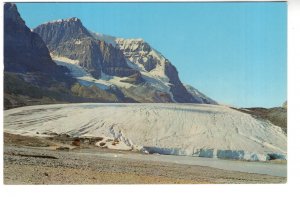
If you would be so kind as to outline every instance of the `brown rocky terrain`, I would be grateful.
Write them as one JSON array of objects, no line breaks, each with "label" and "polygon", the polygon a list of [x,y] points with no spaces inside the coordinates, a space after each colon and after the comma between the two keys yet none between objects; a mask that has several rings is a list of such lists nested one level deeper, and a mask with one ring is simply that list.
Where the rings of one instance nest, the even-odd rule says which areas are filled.
[{"label": "brown rocky terrain", "polygon": [[237,110],[250,114],[254,117],[260,119],[264,119],[269,121],[273,124],[282,128],[285,133],[287,133],[287,107],[277,107],[273,108],[243,108],[237,109]]}]

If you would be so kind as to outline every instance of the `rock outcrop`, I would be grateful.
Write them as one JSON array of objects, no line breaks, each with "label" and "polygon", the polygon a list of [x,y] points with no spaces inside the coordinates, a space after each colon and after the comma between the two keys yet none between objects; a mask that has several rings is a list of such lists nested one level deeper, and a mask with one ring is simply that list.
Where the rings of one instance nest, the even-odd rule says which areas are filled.
[{"label": "rock outcrop", "polygon": [[205,95],[195,88],[190,85],[184,84],[185,87],[190,94],[192,94],[195,99],[200,102],[206,104],[213,104],[217,105],[218,103]]},{"label": "rock outcrop", "polygon": [[[76,79],[71,76],[70,71],[67,67],[58,65],[52,60],[48,49],[42,38],[36,33],[31,31],[26,25],[19,13],[15,4],[11,3],[5,3],[4,6],[4,109],[30,105],[72,102],[124,102],[127,98],[120,94],[116,95],[113,91],[108,90],[107,92],[93,87],[77,88]],[[72,32],[76,30],[76,35],[81,38],[88,32],[74,28]],[[67,40],[64,33],[54,35],[48,35],[60,40]],[[73,18],[69,23],[76,23],[78,19]],[[94,47],[99,48],[97,42]],[[54,48],[55,43],[52,43]]]},{"label": "rock outcrop", "polygon": [[138,72],[132,69],[128,66],[124,57],[121,51],[111,45],[99,40],[95,39],[90,33],[82,24],[81,20],[74,17],[72,18],[54,21],[42,24],[35,28],[34,31],[40,35],[45,42],[51,53],[55,56],[61,57],[66,57],[72,60],[78,61],[80,66],[82,67],[95,78],[101,78],[101,72],[110,75],[123,77],[132,75]]},{"label": "rock outcrop", "polygon": [[30,29],[26,26],[19,13],[15,4],[10,3],[6,3],[4,6],[4,72],[27,73],[35,72],[44,73],[52,73],[54,78],[63,80],[64,76],[67,71],[64,67],[57,66],[52,60],[49,54],[48,48],[38,34],[30,31]]},{"label": "rock outcrop", "polygon": [[164,83],[168,83],[169,91],[172,95],[174,101],[182,103],[203,103],[196,99],[189,93],[180,80],[178,74],[176,67],[167,59],[160,53],[151,47],[148,43],[141,39],[122,39],[118,38],[116,41],[117,45],[123,52],[125,56],[128,60],[134,64],[139,66],[139,68],[149,73],[155,77],[157,77]]}]

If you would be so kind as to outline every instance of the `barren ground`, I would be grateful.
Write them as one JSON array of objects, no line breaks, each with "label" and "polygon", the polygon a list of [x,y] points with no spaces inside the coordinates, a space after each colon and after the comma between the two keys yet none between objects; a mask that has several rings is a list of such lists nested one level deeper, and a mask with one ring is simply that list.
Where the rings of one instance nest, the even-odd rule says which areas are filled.
[{"label": "barren ground", "polygon": [[[224,183],[286,183],[286,177],[278,177],[266,175],[237,172],[223,170],[195,165],[185,165],[165,162],[153,161],[142,161],[116,157],[103,157],[102,154],[112,153],[133,154],[141,154],[127,151],[116,151],[98,148],[91,146],[74,147],[69,145],[70,150],[60,151],[55,149],[63,144],[54,140],[20,136],[4,133],[4,184],[191,184]],[[87,154],[85,153],[97,151],[97,157],[93,154]]]}]

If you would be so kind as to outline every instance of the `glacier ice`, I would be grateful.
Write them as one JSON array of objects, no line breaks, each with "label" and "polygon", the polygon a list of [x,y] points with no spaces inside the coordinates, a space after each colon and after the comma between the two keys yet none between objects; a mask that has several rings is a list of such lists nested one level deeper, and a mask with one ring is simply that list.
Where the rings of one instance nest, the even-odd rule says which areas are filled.
[{"label": "glacier ice", "polygon": [[69,104],[45,105],[22,107],[4,111],[4,131],[16,134],[29,135],[37,136],[36,132],[42,133],[51,131],[59,134],[64,133],[74,136],[91,136],[98,137],[105,136],[109,138],[117,139],[127,146],[132,148],[137,147],[144,152],[174,155],[183,155],[187,156],[245,160],[256,161],[263,161],[277,159],[287,160],[287,137],[281,128],[267,122],[253,118],[251,115],[243,113],[225,106],[201,104],[151,103],[95,103],[91,104],[85,103],[82,104]]}]

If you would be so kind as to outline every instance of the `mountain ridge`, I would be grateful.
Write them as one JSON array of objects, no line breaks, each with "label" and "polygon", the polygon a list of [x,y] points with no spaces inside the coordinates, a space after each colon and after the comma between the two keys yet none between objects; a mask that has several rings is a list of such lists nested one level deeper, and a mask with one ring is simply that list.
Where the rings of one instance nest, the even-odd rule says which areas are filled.
[{"label": "mountain ridge", "polygon": [[[20,15],[15,4],[11,3],[5,3],[4,6],[4,109],[12,108],[29,105],[77,102],[123,102],[130,101],[124,97],[124,95],[117,95],[114,91],[109,89],[106,91],[99,89],[95,90],[93,87],[79,88],[73,88],[71,87],[76,86],[77,80],[70,75],[70,70],[64,66],[58,65],[52,60],[48,49],[41,37],[36,33],[32,32],[26,25],[25,22]],[[131,98],[130,102],[135,102]],[[88,95],[83,98],[82,95]],[[90,93],[94,93],[91,97]],[[119,100],[122,96],[123,100]]]},{"label": "mountain ridge", "polygon": [[99,33],[95,33],[85,28],[80,19],[76,17],[47,22],[40,25],[34,29],[29,29],[19,13],[15,4],[5,2],[4,8],[4,91],[5,109],[27,105],[56,103],[81,102],[145,102],[168,103],[172,102],[185,103],[208,103],[196,99],[180,80],[176,67],[172,65],[170,61],[143,39],[125,39]]},{"label": "mountain ridge", "polygon": [[[105,78],[105,75],[120,77],[127,77],[130,79],[120,79],[119,82],[131,82],[136,85],[141,84],[138,86],[131,86],[125,90],[122,86],[120,90],[132,97],[141,97],[140,93],[146,91],[147,89],[153,92],[150,96],[150,100],[147,98],[138,98],[139,102],[166,102],[201,103],[201,100],[195,99],[192,93],[187,90],[180,80],[178,74],[176,67],[166,58],[156,50],[151,47],[147,42],[142,39],[125,39],[99,33],[96,33],[86,29],[78,18],[75,19],[79,23],[79,27],[85,29],[86,35],[91,42],[100,45],[100,50],[95,49],[93,53],[85,53],[84,58],[77,53],[84,50],[84,46],[89,45],[82,40],[74,40],[73,35],[67,36],[69,37],[68,42],[72,42],[72,44],[63,42],[62,44],[63,48],[70,48],[74,49],[73,45],[77,43],[78,48],[71,51],[72,55],[67,51],[55,48],[51,41],[48,40],[49,35],[56,35],[56,31],[60,29],[58,26],[63,24],[66,28],[71,26],[66,24],[75,21],[74,17],[69,19],[63,19],[42,24],[36,27],[33,31],[39,34],[44,40],[53,55],[53,59],[59,59],[59,56],[70,58],[70,59],[79,61],[78,65],[82,67],[93,76],[96,80]],[[97,71],[95,75],[89,68],[92,68]],[[159,98],[159,95],[164,95],[163,98]],[[120,84],[112,84],[117,86]],[[84,62],[87,64],[82,64]],[[164,99],[170,97],[166,100]],[[215,102],[211,104],[216,104]]]}]

